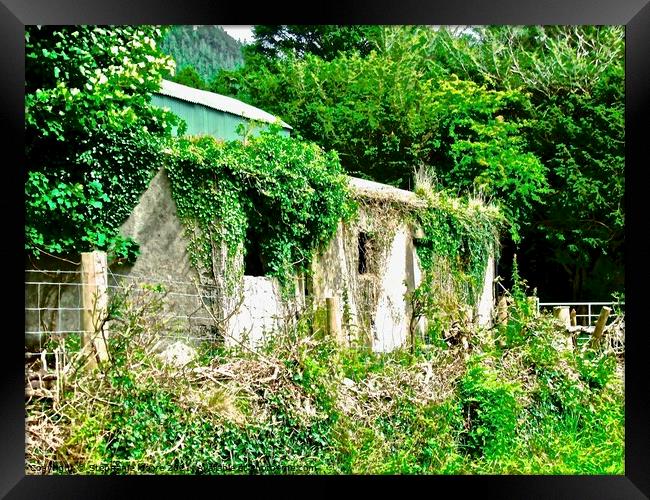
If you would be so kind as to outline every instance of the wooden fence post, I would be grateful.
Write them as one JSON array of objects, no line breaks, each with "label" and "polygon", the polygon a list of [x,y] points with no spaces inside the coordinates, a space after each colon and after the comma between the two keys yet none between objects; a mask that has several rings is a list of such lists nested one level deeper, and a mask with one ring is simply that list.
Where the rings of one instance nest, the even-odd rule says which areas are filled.
[{"label": "wooden fence post", "polygon": [[570,322],[571,326],[577,326],[577,314],[575,308],[572,308],[570,312]]},{"label": "wooden fence post", "polygon": [[604,306],[602,308],[593,332],[591,341],[590,343],[592,347],[599,343],[605,328],[606,322],[608,318],[611,311],[611,307]]},{"label": "wooden fence post", "polygon": [[508,318],[508,314],[507,299],[505,295],[502,295],[499,300],[497,306],[497,323],[499,324],[506,325]]},{"label": "wooden fence post", "polygon": [[569,306],[558,306],[553,308],[553,313],[554,317],[558,319],[562,322],[565,327],[569,328],[571,324],[570,319]]},{"label": "wooden fence post", "polygon": [[94,251],[82,253],[81,258],[82,300],[83,305],[82,318],[82,349],[88,352],[87,368],[93,368],[97,366],[97,361],[104,362],[109,358],[105,341],[106,330],[102,331],[102,323],[107,314],[108,298],[107,257],[105,252]]},{"label": "wooden fence post", "polygon": [[340,334],[338,322],[338,301],[336,297],[326,298],[327,320],[327,324],[328,334],[333,337],[337,340],[339,340]]}]

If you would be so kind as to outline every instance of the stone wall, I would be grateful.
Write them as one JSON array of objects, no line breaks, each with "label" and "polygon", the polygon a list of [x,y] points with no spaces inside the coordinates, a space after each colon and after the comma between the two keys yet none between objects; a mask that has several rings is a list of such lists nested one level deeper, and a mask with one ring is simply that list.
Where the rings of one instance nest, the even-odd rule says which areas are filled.
[{"label": "stone wall", "polygon": [[[170,323],[177,334],[195,336],[217,331],[212,316],[203,306],[204,302],[226,330],[225,341],[230,344],[240,342],[256,345],[272,332],[292,324],[308,304],[318,313],[324,310],[327,297],[336,297],[338,305],[337,318],[341,342],[348,346],[366,345],[379,352],[386,352],[409,343],[411,312],[406,295],[420,284],[422,272],[414,243],[413,229],[403,220],[391,220],[390,227],[382,225],[381,219],[362,206],[355,221],[339,224],[333,238],[327,247],[312,263],[312,273],[307,282],[297,280],[296,295],[289,300],[283,298],[277,280],[268,277],[244,276],[233,290],[227,290],[222,283],[225,273],[213,272],[213,276],[198,273],[191,264],[187,251],[187,239],[177,214],[166,173],[160,170],[121,229],[122,235],[131,237],[140,243],[140,255],[133,266],[111,265],[108,282],[112,286],[146,282],[164,284],[168,292],[165,312],[181,319]],[[63,313],[56,317],[41,314],[39,328],[37,314],[32,310],[26,317],[26,331],[41,328],[78,329],[78,313],[71,311],[67,319]],[[372,182],[353,179],[353,190],[371,197],[391,196],[402,203],[415,203],[414,194]],[[491,258],[484,280],[484,289],[477,307],[479,324],[490,325],[493,296],[494,262]],[[72,283],[63,287],[62,304],[75,305],[78,301],[78,276],[69,274],[61,276]],[[26,302],[32,305],[40,302],[40,308],[54,300],[57,290],[50,291],[47,299],[36,297],[36,288],[26,289]],[[61,269],[62,265],[49,261],[41,266]],[[52,276],[34,274],[31,279],[52,280]],[[416,327],[421,330],[426,326],[422,319]],[[38,287],[38,294],[44,293],[46,286]],[[236,260],[241,266],[243,261],[240,255]]]}]

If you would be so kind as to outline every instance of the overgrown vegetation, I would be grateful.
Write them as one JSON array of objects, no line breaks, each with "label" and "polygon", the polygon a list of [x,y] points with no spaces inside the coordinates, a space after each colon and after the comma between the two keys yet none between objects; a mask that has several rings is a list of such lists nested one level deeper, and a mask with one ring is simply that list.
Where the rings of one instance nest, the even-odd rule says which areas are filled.
[{"label": "overgrown vegetation", "polygon": [[34,399],[27,404],[28,424],[27,473],[280,474],[284,473],[353,474],[377,473],[432,474],[501,473],[554,474],[623,474],[624,413],[621,361],[606,344],[596,348],[573,348],[567,345],[567,334],[549,317],[534,318],[526,314],[523,303],[515,300],[509,312],[522,320],[493,330],[473,330],[468,348],[444,343],[433,349],[376,354],[364,349],[342,349],[311,327],[308,317],[278,333],[257,353],[204,343],[192,361],[178,366],[159,357],[163,323],[159,311],[165,294],[161,287],[144,290],[129,290],[112,309],[111,361],[101,368],[101,376],[70,370],[58,399]]},{"label": "overgrown vegetation", "polygon": [[480,294],[484,291],[486,274],[490,258],[495,259],[500,255],[499,239],[507,225],[507,221],[497,206],[486,202],[479,197],[454,197],[438,186],[432,173],[421,169],[415,175],[416,186],[415,192],[424,202],[424,207],[410,211],[410,217],[415,227],[422,231],[420,237],[415,239],[416,248],[423,274],[420,285],[408,295],[412,309],[411,334],[415,335],[416,325],[422,318],[426,318],[425,340],[434,343],[446,335],[454,322],[469,323],[475,322]]},{"label": "overgrown vegetation", "polygon": [[118,234],[119,227],[128,216],[163,160],[177,117],[150,105],[151,93],[158,90],[163,75],[173,68],[173,61],[158,51],[156,41],[161,35],[160,28],[148,26],[120,27],[85,26],[27,26],[25,33],[26,48],[25,127],[27,168],[26,173],[26,251],[36,257],[43,251],[52,254],[73,254],[94,249],[108,250],[118,259],[134,260],[138,250],[137,243]]},{"label": "overgrown vegetation", "polygon": [[[497,252],[498,232],[507,226],[514,241],[526,236],[548,238],[553,260],[572,276],[575,296],[586,284],[585,272],[599,261],[615,268],[622,253],[622,65],[618,64],[622,43],[618,28],[479,29],[477,39],[418,27],[274,27],[260,28],[244,69],[220,73],[211,86],[281,115],[319,145],[269,132],[242,141],[220,142],[211,137],[171,138],[178,119],[149,105],[149,98],[173,64],[155,45],[161,30],[151,27],[28,27],[26,31],[27,252],[61,254],[106,248],[119,259],[134,260],[138,243],[121,238],[117,232],[158,168],[164,164],[188,238],[190,259],[205,279],[239,281],[247,254],[259,257],[260,273],[277,277],[287,290],[295,274],[308,271],[313,253],[329,241],[339,221],[355,211],[342,170],[409,187],[413,165],[436,166],[441,187],[428,175],[415,179],[422,206],[404,210],[377,203],[366,215],[383,214],[421,229],[417,250],[425,272],[421,286],[410,295],[414,321],[427,317],[426,345],[412,337],[409,349],[381,355],[362,348],[343,350],[322,333],[309,312],[287,325],[256,352],[203,343],[194,359],[181,367],[160,357],[170,339],[162,339],[164,288],[154,286],[115,297],[111,310],[110,359],[97,374],[81,371],[74,337],[52,347],[63,361],[55,384],[30,391],[27,406],[27,470],[31,473],[552,473],[623,474],[623,415],[622,352],[613,350],[613,328],[600,346],[573,345],[566,331],[549,317],[536,317],[516,263],[507,320],[488,330],[476,328],[464,307],[476,305],[489,255]],[[575,54],[605,41],[613,47],[598,54],[603,65],[585,65]],[[380,253],[393,227],[368,224],[377,234],[365,234]],[[182,77],[202,83],[189,66]],[[612,260],[595,257],[612,246]],[[505,67],[491,55],[505,52]],[[479,201],[491,195],[499,207]]]},{"label": "overgrown vegetation", "polygon": [[440,182],[447,188],[469,194],[478,189],[501,203],[514,239],[508,251],[522,255],[522,269],[549,300],[577,300],[608,296],[623,289],[624,221],[624,30],[622,26],[481,26],[432,29],[426,26],[256,26],[256,41],[245,54],[245,64],[236,71],[220,71],[210,89],[238,98],[276,114],[309,139],[339,152],[344,167],[351,174],[410,188],[412,167],[423,164],[436,170]]},{"label": "overgrown vegetation", "polygon": [[314,252],[330,241],[339,221],[350,217],[354,208],[348,198],[347,182],[336,154],[295,138],[285,137],[272,130],[245,141],[220,142],[209,136],[179,141],[167,168],[179,214],[185,224],[190,238],[189,255],[194,265],[212,270],[215,252],[220,252],[222,241],[226,245],[229,258],[225,272],[237,272],[238,267],[233,259],[238,253],[253,253],[261,259],[264,274],[277,277],[283,285],[290,284],[296,273],[308,271]]}]

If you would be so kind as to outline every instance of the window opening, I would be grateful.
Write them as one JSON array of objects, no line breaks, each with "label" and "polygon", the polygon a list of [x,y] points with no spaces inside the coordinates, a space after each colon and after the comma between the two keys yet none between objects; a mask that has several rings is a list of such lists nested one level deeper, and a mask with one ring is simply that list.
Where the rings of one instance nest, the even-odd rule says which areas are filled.
[{"label": "window opening", "polygon": [[368,253],[368,241],[369,239],[367,234],[361,231],[358,238],[358,254],[359,252],[358,270],[359,274],[364,274],[368,272],[367,251]]}]

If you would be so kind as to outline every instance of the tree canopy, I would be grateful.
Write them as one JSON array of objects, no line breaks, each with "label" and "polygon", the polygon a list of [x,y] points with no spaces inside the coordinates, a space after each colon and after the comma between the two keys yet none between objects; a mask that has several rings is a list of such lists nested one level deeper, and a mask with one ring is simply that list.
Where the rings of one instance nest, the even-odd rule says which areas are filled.
[{"label": "tree canopy", "polygon": [[[567,276],[558,289],[569,284],[572,297],[601,297],[623,287],[624,253],[624,149],[625,133],[624,110],[624,31],[622,26],[570,26],[524,27],[501,26],[475,28],[480,43],[442,33],[439,53],[447,55],[447,63],[462,78],[471,78],[501,90],[518,89],[531,95],[531,109],[527,133],[529,148],[547,167],[551,191],[536,208],[536,212],[527,229],[531,243],[523,248],[522,270],[538,280],[544,275]],[[544,284],[549,289],[553,282]]]},{"label": "tree canopy", "polygon": [[161,161],[166,143],[177,120],[173,115],[150,105],[151,93],[159,88],[162,76],[173,69],[173,61],[159,51],[157,43],[162,33],[158,27],[47,26],[27,26],[25,35],[26,47],[26,156],[28,165],[26,184],[26,250],[35,255],[43,251],[55,254],[101,249],[113,251],[116,257],[132,258],[137,250],[136,244],[117,235],[119,225],[127,218]]},{"label": "tree canopy", "polygon": [[382,30],[380,26],[366,25],[258,25],[254,27],[255,42],[245,49],[249,56],[259,54],[271,59],[290,54],[300,57],[306,54],[312,54],[329,61],[343,52],[357,52],[363,56],[368,54],[374,47],[376,37],[380,35]]},{"label": "tree canopy", "polygon": [[623,288],[624,102],[624,31],[620,26],[490,26],[449,29],[420,26],[398,27],[256,26],[256,42],[246,56],[246,65],[235,71],[219,71],[211,84],[211,90],[235,97],[279,115],[304,136],[339,152],[343,166],[352,174],[408,188],[415,168],[432,169],[442,187],[459,192],[479,192],[500,202],[508,216],[523,270],[549,293],[580,298],[601,297]]}]

